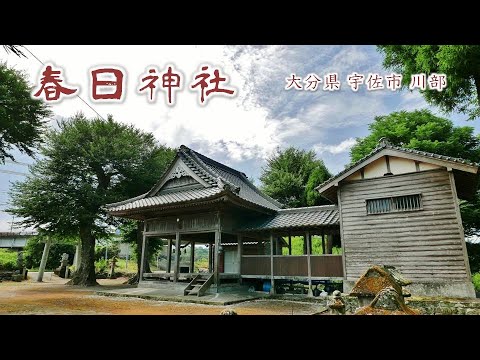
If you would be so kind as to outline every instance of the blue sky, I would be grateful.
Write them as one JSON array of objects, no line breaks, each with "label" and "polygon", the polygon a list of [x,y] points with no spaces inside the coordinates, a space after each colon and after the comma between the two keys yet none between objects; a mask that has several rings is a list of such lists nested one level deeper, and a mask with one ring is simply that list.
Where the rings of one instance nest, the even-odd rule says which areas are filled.
[{"label": "blue sky", "polygon": [[[384,115],[394,111],[427,108],[440,115],[438,109],[428,106],[418,92],[405,90],[393,92],[389,90],[367,91],[363,88],[354,93],[344,79],[354,71],[362,74],[377,73],[383,76],[391,72],[382,68],[382,57],[373,46],[191,46],[28,46],[29,50],[44,62],[51,62],[65,70],[66,83],[80,86],[80,95],[103,116],[111,113],[117,121],[134,124],[147,131],[153,132],[159,141],[173,147],[183,144],[244,172],[258,184],[262,166],[276,148],[283,148],[291,145],[316,152],[333,174],[339,172],[349,162],[349,150],[356,137],[368,135],[368,125],[377,115]],[[237,90],[237,96],[233,98],[217,97],[210,100],[206,106],[199,106],[195,93],[185,88],[178,93],[176,106],[168,108],[162,99],[152,104],[135,91],[139,84],[138,79],[148,66],[155,65],[161,70],[168,64],[174,64],[185,76],[185,85],[189,84],[193,73],[204,63],[219,66],[230,79],[229,85]],[[90,68],[97,65],[118,65],[125,69],[127,74],[126,99],[121,103],[95,103],[90,100],[88,74]],[[331,72],[338,72],[342,88],[337,92],[285,90],[285,78],[294,73],[302,78],[311,72],[322,76]],[[24,60],[0,50],[0,60],[27,73],[32,83],[36,85],[42,66],[30,55]],[[1,212],[8,200],[7,192],[11,181],[20,180],[24,176],[0,172],[0,232],[10,229],[11,216]],[[52,106],[56,117],[69,117],[82,110],[87,116],[95,116],[94,112],[78,99],[72,97]],[[465,115],[451,113],[448,117],[457,125],[473,126],[476,133],[480,133],[480,120],[468,121]],[[0,166],[0,170],[28,173],[28,166],[8,163]],[[33,159],[20,155],[17,160],[23,163],[32,163]]]}]

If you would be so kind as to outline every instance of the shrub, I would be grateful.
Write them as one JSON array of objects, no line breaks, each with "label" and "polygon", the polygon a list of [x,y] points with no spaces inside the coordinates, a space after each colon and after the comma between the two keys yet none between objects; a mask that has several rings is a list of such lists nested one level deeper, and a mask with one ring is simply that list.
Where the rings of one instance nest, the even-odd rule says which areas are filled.
[{"label": "shrub", "polygon": [[107,272],[107,269],[109,265],[107,261],[105,259],[101,259],[95,262],[95,272],[98,273],[102,273]]},{"label": "shrub", "polygon": [[17,261],[17,252],[13,250],[4,249],[0,249],[0,270],[11,271],[16,269]]},{"label": "shrub", "polygon": [[[53,243],[50,248],[48,257],[46,265],[46,269],[52,270],[60,266],[60,262],[62,254],[65,253],[69,254],[69,264],[73,263],[75,252],[75,245],[69,244],[57,243]],[[28,240],[28,241],[24,250],[24,258],[25,266],[30,269],[39,267],[43,253],[45,243],[40,242],[38,238],[32,238]]]},{"label": "shrub", "polygon": [[479,292],[480,292],[480,273],[476,273],[472,275],[472,281],[474,285],[476,291]]},{"label": "shrub", "polygon": [[[120,249],[118,243],[114,243],[109,245],[107,251],[108,255],[108,259],[110,259],[114,256],[119,257]],[[105,258],[105,246],[96,246],[95,249],[95,261],[98,261]]]}]

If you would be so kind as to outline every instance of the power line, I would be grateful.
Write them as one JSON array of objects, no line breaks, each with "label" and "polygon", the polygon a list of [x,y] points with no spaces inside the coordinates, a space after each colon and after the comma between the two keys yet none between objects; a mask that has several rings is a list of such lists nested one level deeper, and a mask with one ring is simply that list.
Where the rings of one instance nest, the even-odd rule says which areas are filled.
[{"label": "power line", "polygon": [[[86,105],[93,111],[101,118],[104,120],[106,119],[101,115],[89,104],[81,97],[77,94],[76,96]],[[45,66],[45,63],[42,61],[36,56],[24,45],[23,44],[23,48],[29,52],[35,59],[43,65]]]},{"label": "power line", "polygon": [[9,163],[19,165],[25,166],[29,166],[33,164],[31,164],[22,162],[12,161],[14,160],[4,159],[5,163]]},{"label": "power line", "polygon": [[0,169],[0,173],[1,172],[9,174],[18,175],[26,176],[29,174],[15,171]]}]

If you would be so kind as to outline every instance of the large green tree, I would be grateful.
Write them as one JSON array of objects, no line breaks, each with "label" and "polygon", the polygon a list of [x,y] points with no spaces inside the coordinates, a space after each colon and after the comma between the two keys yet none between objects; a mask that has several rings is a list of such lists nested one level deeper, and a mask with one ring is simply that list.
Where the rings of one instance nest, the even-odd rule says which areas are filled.
[{"label": "large green tree", "polygon": [[290,147],[284,150],[278,150],[273,156],[269,158],[260,178],[263,184],[262,190],[267,194],[278,201],[290,207],[297,207],[319,205],[328,203],[325,199],[321,198],[315,188],[324,181],[331,177],[331,175],[325,166],[322,160],[318,159],[313,151],[307,151]]},{"label": "large green tree", "polygon": [[377,47],[384,55],[384,67],[398,72],[403,75],[403,85],[408,87],[412,74],[424,73],[428,75],[432,73],[443,73],[447,75],[447,86],[443,91],[431,90],[427,89],[421,92],[428,102],[438,106],[444,111],[449,113],[455,110],[469,115],[471,119],[480,116],[480,45],[382,45]]},{"label": "large green tree", "polygon": [[81,243],[81,263],[71,282],[75,285],[95,285],[94,249],[96,237],[109,235],[109,224],[116,224],[117,220],[107,216],[103,207],[107,203],[115,202],[144,192],[143,180],[153,184],[152,179],[160,175],[154,172],[166,166],[172,157],[172,150],[158,144],[152,134],[143,132],[131,125],[127,125],[116,122],[110,117],[106,120],[97,118],[88,120],[82,113],[71,118],[58,123],[58,129],[52,129],[47,133],[45,145],[41,149],[42,158],[31,168],[31,174],[22,182],[18,182],[13,185],[11,194],[13,207],[9,211],[13,214],[24,218],[21,224],[31,226],[44,226],[50,233],[79,236]]},{"label": "large green tree", "polygon": [[[386,137],[393,145],[435,153],[443,155],[462,158],[475,162],[480,162],[480,137],[475,135],[473,127],[463,126],[454,126],[451,120],[436,116],[427,110],[417,110],[412,112],[402,111],[392,113],[388,115],[375,117],[375,121],[369,125],[370,134],[364,138],[357,138],[356,144],[351,148],[350,155],[353,163],[369,153],[375,148],[382,137]],[[471,235],[480,232],[480,197],[478,192],[473,200],[461,203],[462,217],[466,234]]]},{"label": "large green tree", "polygon": [[6,157],[14,160],[12,153],[12,149],[16,148],[21,152],[31,156],[42,140],[42,135],[46,128],[46,122],[45,118],[52,114],[46,104],[39,100],[32,99],[26,74],[8,67],[5,63],[0,63],[0,163],[4,163]]}]

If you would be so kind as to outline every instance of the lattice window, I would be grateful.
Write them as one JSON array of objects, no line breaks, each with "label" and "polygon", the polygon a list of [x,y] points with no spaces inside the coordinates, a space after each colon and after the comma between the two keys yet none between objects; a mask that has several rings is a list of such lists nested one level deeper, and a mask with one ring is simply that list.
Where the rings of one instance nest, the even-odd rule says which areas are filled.
[{"label": "lattice window", "polygon": [[379,214],[395,212],[411,211],[422,210],[422,200],[420,194],[414,194],[416,195],[411,195],[391,197],[386,198],[374,199],[368,199],[366,202],[367,214]]}]

